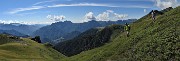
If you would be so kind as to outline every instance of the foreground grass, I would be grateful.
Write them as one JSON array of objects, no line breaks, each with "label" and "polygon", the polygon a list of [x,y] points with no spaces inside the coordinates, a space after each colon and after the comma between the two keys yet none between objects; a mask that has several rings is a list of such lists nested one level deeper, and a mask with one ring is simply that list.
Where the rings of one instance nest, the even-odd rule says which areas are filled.
[{"label": "foreground grass", "polygon": [[50,47],[48,46],[46,46],[42,44],[40,44],[29,39],[22,39],[22,41],[13,42],[9,43],[5,43],[0,45],[0,61],[55,61],[59,60],[64,57],[66,56],[61,55],[61,54]]}]

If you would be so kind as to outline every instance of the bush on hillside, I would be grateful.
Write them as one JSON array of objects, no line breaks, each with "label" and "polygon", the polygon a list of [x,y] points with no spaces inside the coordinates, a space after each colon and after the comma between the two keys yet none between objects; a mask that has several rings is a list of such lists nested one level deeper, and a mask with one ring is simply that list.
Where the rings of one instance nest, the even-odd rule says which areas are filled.
[{"label": "bush on hillside", "polygon": [[45,46],[48,47],[52,47],[54,45],[51,45],[51,44],[47,42],[48,43],[44,43]]},{"label": "bush on hillside", "polygon": [[30,39],[33,40],[39,43],[41,43],[40,36],[35,36],[35,38]]}]

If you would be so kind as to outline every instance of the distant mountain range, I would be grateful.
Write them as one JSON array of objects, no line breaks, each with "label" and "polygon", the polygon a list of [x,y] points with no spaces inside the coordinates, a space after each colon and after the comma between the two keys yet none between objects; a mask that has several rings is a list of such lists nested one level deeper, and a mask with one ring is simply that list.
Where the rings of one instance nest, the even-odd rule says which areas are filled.
[{"label": "distant mountain range", "polygon": [[0,34],[4,34],[9,35],[20,37],[29,37],[29,36],[21,33],[15,30],[0,30]]},{"label": "distant mountain range", "polygon": [[30,35],[31,34],[38,29],[44,26],[44,25],[37,24],[35,25],[29,25],[17,23],[3,24],[2,22],[0,25],[0,30],[10,30],[10,31],[14,30],[18,32],[26,35]]},{"label": "distant mountain range", "polygon": [[[131,23],[137,20],[138,19],[127,19],[129,20],[125,20],[111,21],[97,21],[93,20],[88,22],[80,23],[72,23],[71,21],[57,22],[47,26],[41,28],[34,32],[31,36],[40,36],[43,43],[44,42],[52,42],[53,40],[62,39],[63,37],[63,40],[67,40],[71,39],[75,37],[81,33],[89,29],[97,27],[104,27],[108,25],[116,24],[120,24]],[[72,33],[74,32],[76,31],[76,33]]]}]

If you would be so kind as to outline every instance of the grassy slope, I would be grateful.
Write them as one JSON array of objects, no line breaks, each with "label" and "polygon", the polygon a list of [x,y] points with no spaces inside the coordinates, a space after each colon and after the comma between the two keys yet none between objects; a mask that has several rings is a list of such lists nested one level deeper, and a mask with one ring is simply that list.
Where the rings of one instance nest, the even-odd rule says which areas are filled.
[{"label": "grassy slope", "polygon": [[77,55],[70,57],[65,58],[60,61],[122,61],[131,60],[135,61],[146,60],[155,60],[160,61],[160,60],[164,61],[169,60],[175,61],[176,60],[180,60],[180,19],[180,7],[178,7],[162,15],[157,16],[156,22],[154,23],[152,23],[150,16],[145,16],[145,17],[140,19],[135,23],[131,24],[132,28],[131,32],[131,36],[127,38],[126,36],[125,38],[125,34],[122,34],[112,40],[112,42],[108,43],[101,47],[97,48],[87,51],[85,51]]},{"label": "grassy slope", "polygon": [[[62,55],[50,47],[46,46],[42,44],[40,44],[31,40],[27,39],[23,39],[22,41],[15,41],[14,39],[14,42],[6,42],[6,43],[4,42],[3,41],[7,40],[11,40],[5,37],[3,38],[2,39],[1,37],[0,42],[2,42],[4,43],[2,43],[0,45],[0,61],[34,61],[32,60],[37,61],[55,61],[59,60],[64,57],[66,57]],[[12,39],[11,41],[13,41]]]}]

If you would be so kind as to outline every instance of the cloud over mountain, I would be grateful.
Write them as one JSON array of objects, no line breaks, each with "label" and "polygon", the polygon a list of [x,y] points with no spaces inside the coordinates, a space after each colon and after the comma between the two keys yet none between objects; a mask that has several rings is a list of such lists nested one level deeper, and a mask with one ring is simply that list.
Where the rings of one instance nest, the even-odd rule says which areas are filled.
[{"label": "cloud over mountain", "polygon": [[147,11],[147,9],[144,9],[144,13],[148,12]]},{"label": "cloud over mountain", "polygon": [[89,12],[85,14],[85,20],[96,20],[95,15],[94,17],[93,12]]},{"label": "cloud over mountain", "polygon": [[109,20],[109,14],[111,13],[107,12],[103,12],[103,13],[98,15],[97,18],[97,20]]},{"label": "cloud over mountain", "polygon": [[108,21],[113,19],[114,18],[116,20],[120,20],[125,18],[128,17],[128,14],[120,14],[116,13],[112,10],[106,10],[105,12],[101,13],[96,16],[93,15],[93,12],[89,12],[85,15],[85,19],[86,21],[91,20],[104,21]]},{"label": "cloud over mountain", "polygon": [[129,16],[127,15],[129,14],[121,14],[113,13],[116,19],[117,17],[118,20],[123,19]]},{"label": "cloud over mountain", "polygon": [[155,0],[156,4],[156,6],[162,9],[164,9],[170,7],[177,7],[179,5],[177,0]]},{"label": "cloud over mountain", "polygon": [[0,23],[8,24],[13,23],[22,23],[22,22],[15,20],[0,20]]},{"label": "cloud over mountain", "polygon": [[63,15],[58,16],[54,15],[48,15],[47,18],[53,21],[60,21],[65,19],[66,17]]}]

